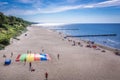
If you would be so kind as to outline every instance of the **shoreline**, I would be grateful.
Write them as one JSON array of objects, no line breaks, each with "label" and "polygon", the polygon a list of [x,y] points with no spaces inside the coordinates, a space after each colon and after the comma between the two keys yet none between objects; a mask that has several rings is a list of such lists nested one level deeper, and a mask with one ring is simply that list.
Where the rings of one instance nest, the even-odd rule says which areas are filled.
[{"label": "shoreline", "polygon": [[101,44],[97,43],[96,44],[96,45],[102,48],[115,52],[116,51],[120,52],[120,49],[114,48],[109,46],[105,46]]},{"label": "shoreline", "polygon": [[[91,35],[92,33],[90,33],[90,35],[89,35],[89,30],[88,33],[86,35],[83,35],[82,34],[80,35],[80,33],[78,31],[80,31],[80,28],[82,31],[80,32],[85,33],[83,31],[86,31],[84,29],[87,28],[86,26],[83,25],[80,25],[81,27],[78,27],[79,26],[79,24],[73,24],[73,26],[71,26],[72,24],[68,24],[69,25],[61,26],[59,27],[59,26],[58,27],[57,26],[55,28],[53,26],[52,29],[53,29],[59,32],[62,32],[62,31],[60,31],[60,30],[63,30],[63,31],[66,34],[66,32],[69,32],[67,33],[68,35],[65,36],[73,36],[73,37],[78,37],[83,39],[86,40],[86,38],[83,38],[81,36],[86,36],[88,40],[93,41],[96,43],[100,45],[105,46],[111,48],[111,49],[118,49],[120,51],[120,46],[119,46],[119,38],[120,36],[119,36],[120,35],[118,30],[119,30],[119,26],[115,25],[117,28],[115,28],[115,30],[114,30],[114,26],[112,26],[108,24],[106,25],[107,26],[107,28],[105,28],[105,30],[103,30],[103,32],[100,32],[98,31],[98,34],[93,32],[93,35]],[[95,38],[93,37],[93,40],[92,37],[90,38],[88,37],[87,36],[96,36],[96,34],[97,34],[97,36],[100,36],[100,35],[98,35],[100,33],[100,34],[106,34],[107,35],[107,34],[115,34],[116,37],[111,38],[111,37],[106,37],[104,38],[104,37],[103,38],[100,38],[99,37],[98,38],[97,37]],[[71,32],[71,31],[67,31],[66,29],[70,30],[69,29],[72,30],[72,29],[78,29],[78,31],[75,31],[75,32],[77,32],[77,33],[75,33],[75,34],[73,33],[74,35],[69,35],[69,34],[71,34],[72,32],[74,32],[74,31]],[[110,30],[106,31],[109,27],[108,26],[110,26],[110,28],[113,28],[113,30],[112,31],[109,31]],[[102,27],[102,29],[100,28],[100,30],[104,29],[104,26],[101,26]],[[93,28],[97,25],[94,26],[94,25],[92,25],[93,27],[90,28]],[[74,28],[74,27],[73,27],[75,25],[75,26],[78,26]],[[95,28],[95,31],[97,28]],[[90,29],[90,32],[92,29]],[[91,26],[90,24],[89,26]],[[82,28],[85,27],[85,28]],[[105,35],[102,35],[105,36]],[[62,28],[62,27],[64,27]],[[59,29],[61,29],[59,30]],[[116,29],[118,29],[116,30]],[[70,33],[68,34],[68,33]],[[69,28],[70,27],[70,28]],[[88,28],[89,28],[89,27]],[[99,28],[98,28],[99,29]],[[58,29],[58,30],[57,29]],[[94,29],[93,29],[94,30]],[[108,31],[109,31],[109,32]],[[75,34],[76,34],[76,35]],[[79,36],[80,35],[80,36]],[[100,39],[100,40],[99,40]]]},{"label": "shoreline", "polygon": [[[94,44],[99,47],[103,49],[104,49],[114,52],[118,51],[120,54],[120,49],[112,47],[106,45],[106,46],[102,44],[98,43],[95,42]],[[76,41],[79,41],[77,40],[82,41],[86,43],[90,41],[83,39],[75,37],[69,37],[72,39]],[[63,38],[67,36],[68,35],[60,32],[62,34]],[[49,30],[54,31],[58,33],[60,33],[56,31],[58,30],[53,30],[49,29]],[[90,42],[92,42],[91,40]]]}]

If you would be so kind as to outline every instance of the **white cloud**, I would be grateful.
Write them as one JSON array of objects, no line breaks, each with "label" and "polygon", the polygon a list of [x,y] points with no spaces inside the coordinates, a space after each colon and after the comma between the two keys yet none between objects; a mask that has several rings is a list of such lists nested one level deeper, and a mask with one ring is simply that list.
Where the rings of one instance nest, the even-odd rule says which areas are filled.
[{"label": "white cloud", "polygon": [[105,7],[116,6],[120,6],[120,0],[111,0],[107,1],[101,2],[94,4],[86,4],[82,5],[70,6],[61,6],[54,8],[50,8],[52,9],[49,8],[41,10],[43,9],[41,9],[40,13],[55,13],[64,11],[77,9],[88,8],[96,8]]},{"label": "white cloud", "polygon": [[[51,7],[43,8],[39,8],[40,5],[38,5],[38,9],[36,6],[36,9],[32,10],[27,10],[17,9],[13,9],[9,10],[6,12],[4,13],[8,14],[23,15],[31,15],[43,13],[54,13],[61,12],[65,11],[78,9],[89,8],[96,8],[105,7],[116,6],[120,6],[120,0],[109,0],[107,1],[102,2],[91,4],[78,5],[74,6],[58,6],[54,7],[56,6],[53,7],[49,6]],[[27,2],[34,1],[32,0],[20,0],[20,1],[25,3]]]},{"label": "white cloud", "polygon": [[39,9],[39,12],[42,13],[54,13],[61,12],[69,10],[77,9],[78,8],[82,8],[82,6],[80,5],[76,6],[62,6],[54,8],[41,9]]},{"label": "white cloud", "polygon": [[0,6],[8,4],[8,2],[0,2]]},{"label": "white cloud", "polygon": [[29,10],[17,9],[11,9],[9,10],[4,12],[5,14],[10,15],[32,15],[37,14],[39,13],[35,10]]},{"label": "white cloud", "polygon": [[120,0],[109,0],[107,1],[101,2],[96,4],[92,4],[96,7],[103,7],[116,6],[120,6]]},{"label": "white cloud", "polygon": [[[103,7],[117,6],[120,6],[120,0],[108,0],[110,1],[106,1],[94,4],[81,5],[71,6],[62,6],[50,9],[45,9],[44,8],[43,13],[49,13],[60,12],[70,10],[77,9],[86,8],[90,8]],[[41,10],[41,12],[42,12],[42,11]]]}]

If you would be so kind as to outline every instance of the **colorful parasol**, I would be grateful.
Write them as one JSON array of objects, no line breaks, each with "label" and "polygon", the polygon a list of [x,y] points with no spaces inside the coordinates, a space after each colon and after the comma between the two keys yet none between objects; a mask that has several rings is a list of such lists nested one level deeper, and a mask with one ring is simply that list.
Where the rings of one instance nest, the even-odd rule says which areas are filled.
[{"label": "colorful parasol", "polygon": [[36,54],[30,53],[32,54],[19,54],[16,59],[16,62],[20,61],[24,62],[23,61],[29,62],[36,61],[46,61],[51,59],[49,55],[47,54]]}]

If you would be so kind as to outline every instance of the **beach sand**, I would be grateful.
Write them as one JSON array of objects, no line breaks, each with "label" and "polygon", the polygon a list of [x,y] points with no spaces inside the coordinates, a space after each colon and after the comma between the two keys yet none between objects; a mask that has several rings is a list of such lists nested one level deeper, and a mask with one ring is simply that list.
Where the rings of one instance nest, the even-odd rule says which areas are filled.
[{"label": "beach sand", "polygon": [[[120,56],[115,55],[112,51],[106,50],[105,51],[107,52],[101,52],[102,48],[101,50],[96,50],[92,48],[88,48],[84,46],[88,45],[82,41],[81,42],[83,45],[83,47],[77,46],[72,46],[72,43],[67,40],[63,40],[63,37],[58,33],[54,31],[53,31],[38,27],[28,27],[28,31],[19,36],[19,37],[17,38],[21,40],[15,40],[14,38],[13,43],[12,43],[3,50],[0,51],[0,80],[45,80],[45,72],[48,72],[48,80],[120,80]],[[44,52],[50,55],[51,59],[50,61],[40,61],[32,62],[32,65],[35,70],[34,72],[30,72],[29,69],[29,63],[26,63],[26,65],[24,65],[24,62],[15,62],[15,60],[18,54],[22,54],[27,52],[27,50],[31,51],[33,53],[40,53],[43,48],[44,50]],[[4,54],[9,58],[13,61],[12,62],[10,65],[6,66],[3,65],[4,63],[5,58],[3,58],[3,54]],[[59,59],[58,61],[57,54],[60,54]],[[11,52],[13,52],[13,56],[11,59]],[[24,35],[27,34],[27,36]]]}]

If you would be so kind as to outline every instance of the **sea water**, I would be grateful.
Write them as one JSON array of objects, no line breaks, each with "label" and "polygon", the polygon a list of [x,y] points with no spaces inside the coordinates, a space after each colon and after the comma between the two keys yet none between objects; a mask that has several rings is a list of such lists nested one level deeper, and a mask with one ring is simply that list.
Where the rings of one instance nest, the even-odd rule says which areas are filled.
[{"label": "sea water", "polygon": [[76,37],[84,40],[88,40],[93,41],[96,43],[101,44],[105,46],[108,46],[114,48],[120,49],[120,24],[66,24],[68,25],[64,25],[58,26],[50,27],[50,29],[53,29],[59,32],[61,32],[67,35],[75,36],[76,35],[89,35],[104,34],[117,34],[117,36],[101,36],[97,37],[99,36],[95,37]]}]

